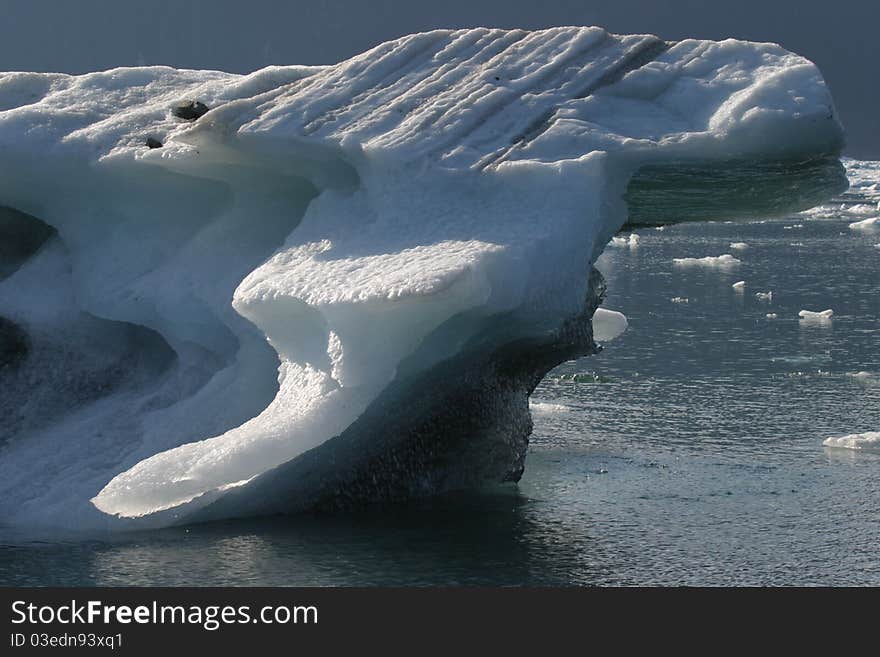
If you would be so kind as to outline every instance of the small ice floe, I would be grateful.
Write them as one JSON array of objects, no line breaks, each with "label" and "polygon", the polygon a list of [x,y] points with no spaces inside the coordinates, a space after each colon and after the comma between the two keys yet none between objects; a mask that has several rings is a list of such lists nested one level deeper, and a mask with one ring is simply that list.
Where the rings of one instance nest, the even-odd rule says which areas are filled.
[{"label": "small ice floe", "polygon": [[860,215],[868,215],[880,210],[880,207],[876,207],[872,204],[857,204],[846,208],[842,206],[841,209],[845,211],[847,214]]},{"label": "small ice floe", "polygon": [[730,254],[723,254],[719,256],[708,256],[700,258],[677,258],[673,259],[673,264],[677,266],[688,267],[694,266],[710,268],[726,268],[740,265],[741,261]]},{"label": "small ice floe", "polygon": [[829,437],[823,441],[823,446],[834,448],[840,448],[858,450],[880,450],[880,432],[866,432],[864,433],[847,435],[838,437]]},{"label": "small ice floe", "polygon": [[611,246],[623,248],[624,247],[635,248],[639,247],[640,239],[639,235],[635,233],[631,233],[628,237],[622,236],[613,236],[609,245]]},{"label": "small ice floe", "polygon": [[[612,381],[610,377],[592,372],[578,372],[580,373],[563,374],[558,377],[558,381],[564,382],[569,381],[576,383],[590,383],[595,384],[608,383]],[[639,373],[635,373],[636,377]]]},{"label": "small ice floe", "polygon": [[823,311],[818,311],[802,310],[799,312],[800,322],[804,324],[829,324],[833,315],[833,309],[827,309]]},{"label": "small ice floe", "polygon": [[875,230],[880,228],[880,217],[872,217],[863,220],[851,223],[847,226],[853,230]]},{"label": "small ice floe", "polygon": [[861,386],[873,388],[880,385],[880,378],[874,373],[866,371],[860,371],[856,372],[851,372],[845,375],[856,383]]},{"label": "small ice floe", "polygon": [[565,405],[561,404],[545,402],[539,402],[530,400],[529,405],[530,411],[533,413],[543,415],[553,415],[570,412],[571,408]]},{"label": "small ice floe", "polygon": [[784,229],[788,229],[788,230],[792,229],[796,229],[803,228],[803,224],[795,224],[788,226],[784,226]]},{"label": "small ice floe", "polygon": [[749,246],[748,244],[744,242],[733,242],[729,245],[731,249],[740,250],[744,250],[750,247]]},{"label": "small ice floe", "polygon": [[593,336],[596,341],[605,342],[613,340],[618,337],[627,329],[628,323],[625,315],[619,312],[602,308],[597,308],[592,318]]},{"label": "small ice floe", "polygon": [[653,228],[655,229],[653,230],[660,231],[664,231],[666,227],[664,226],[657,226]]},{"label": "small ice floe", "polygon": [[685,304],[689,303],[689,299],[688,298],[680,297],[674,297],[669,300],[674,303],[681,304]]},{"label": "small ice floe", "polygon": [[773,319],[777,319],[778,315],[775,313],[768,313],[764,316],[768,319],[773,320]]},{"label": "small ice floe", "polygon": [[772,301],[773,297],[773,291],[768,291],[766,292],[758,292],[754,295],[758,300],[765,301]]},{"label": "small ice floe", "polygon": [[880,249],[880,243],[876,244],[875,243],[874,247]]},{"label": "small ice floe", "polygon": [[746,285],[746,281],[742,280],[732,284],[732,288],[733,288],[738,291],[743,291]]}]

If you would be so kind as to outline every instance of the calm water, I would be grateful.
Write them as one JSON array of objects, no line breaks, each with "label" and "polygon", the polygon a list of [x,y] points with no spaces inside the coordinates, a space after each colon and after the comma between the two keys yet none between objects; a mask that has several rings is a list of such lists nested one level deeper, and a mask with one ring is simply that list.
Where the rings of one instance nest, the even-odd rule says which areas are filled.
[{"label": "calm water", "polygon": [[[880,166],[848,162],[854,187],[841,201],[790,219],[744,224],[711,223],[642,230],[639,248],[610,247],[600,263],[610,285],[606,306],[625,312],[631,328],[600,355],[561,366],[535,391],[535,436],[520,485],[355,516],[244,521],[117,536],[41,541],[0,533],[0,585],[133,585],[696,584],[880,584],[880,452],[824,449],[825,437],[880,430],[880,247],[880,230],[853,230],[847,224],[878,215]],[[743,262],[734,269],[676,268],[672,258],[713,256],[731,253]],[[816,325],[799,322],[797,311],[834,309],[833,321]],[[773,300],[757,300],[755,293],[773,291]],[[732,251],[730,242],[746,242],[750,248]],[[747,284],[741,293],[730,286],[741,279]]]}]

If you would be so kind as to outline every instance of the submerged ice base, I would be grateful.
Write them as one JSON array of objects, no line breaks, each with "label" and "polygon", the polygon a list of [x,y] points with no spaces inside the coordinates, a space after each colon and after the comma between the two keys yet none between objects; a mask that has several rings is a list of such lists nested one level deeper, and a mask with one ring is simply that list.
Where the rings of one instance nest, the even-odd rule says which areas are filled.
[{"label": "submerged ice base", "polygon": [[[333,67],[270,67],[246,76],[155,67],[113,70],[85,75],[0,73],[0,229],[10,247],[0,250],[0,387],[10,419],[0,431],[0,518],[13,522],[114,527],[318,508],[344,508],[519,478],[531,428],[527,397],[550,367],[598,349],[594,339],[613,337],[626,327],[624,317],[597,310],[604,287],[592,264],[620,227],[801,210],[840,191],[847,183],[837,160],[843,137],[827,88],[814,64],[773,44],[689,40],[673,43],[648,35],[613,36],[600,28],[556,28],[548,30],[440,30],[391,41]],[[209,110],[197,119],[178,109],[182,101],[203,103]]]}]

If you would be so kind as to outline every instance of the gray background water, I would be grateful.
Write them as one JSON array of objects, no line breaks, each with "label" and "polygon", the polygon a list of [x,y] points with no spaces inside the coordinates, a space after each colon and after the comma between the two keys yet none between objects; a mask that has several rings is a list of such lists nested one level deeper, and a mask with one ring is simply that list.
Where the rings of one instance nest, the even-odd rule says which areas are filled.
[{"label": "gray background water", "polygon": [[[561,366],[536,390],[535,433],[521,484],[352,516],[252,520],[114,536],[36,540],[0,528],[0,585],[381,585],[448,584],[548,585],[633,584],[880,584],[879,453],[826,449],[820,443],[828,436],[880,430],[880,247],[880,232],[850,230],[847,224],[865,216],[848,211],[865,196],[850,192],[843,204],[834,204],[812,216],[745,224],[707,223],[643,230],[639,249],[609,248],[601,263],[610,284],[606,306],[625,312],[631,328],[599,355]],[[744,261],[736,270],[682,269],[672,265],[673,258],[729,253]],[[797,319],[799,309],[821,310],[830,307],[836,312],[830,325],[808,326]],[[772,303],[755,299],[755,291],[774,291]],[[733,241],[749,243],[746,251],[730,251]],[[730,287],[737,280],[748,281],[742,294]],[[876,203],[877,187],[867,186],[866,196]]]}]

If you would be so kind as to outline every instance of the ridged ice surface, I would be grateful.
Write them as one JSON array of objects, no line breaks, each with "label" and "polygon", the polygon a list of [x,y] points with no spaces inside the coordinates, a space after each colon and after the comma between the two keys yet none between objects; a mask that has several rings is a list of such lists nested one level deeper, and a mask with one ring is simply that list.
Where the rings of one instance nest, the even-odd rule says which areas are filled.
[{"label": "ridged ice surface", "polygon": [[[659,166],[632,189],[634,204],[661,198],[660,222],[698,218],[713,206],[711,185],[688,191],[686,204],[676,205],[680,177],[731,166],[722,213],[741,215],[733,189],[759,179],[764,191],[748,208],[801,209],[827,196],[835,185],[842,134],[827,88],[814,64],[773,44],[687,40],[673,44],[648,35],[617,36],[597,27],[534,31],[481,29],[428,32],[391,41],[333,67],[270,67],[246,76],[155,67],[115,70],[79,76],[23,73],[0,74],[0,203],[19,232],[47,234],[44,246],[0,282],[0,314],[17,328],[2,329],[11,354],[5,377],[5,406],[23,408],[37,386],[50,386],[57,395],[51,421],[42,422],[38,405],[4,439],[0,477],[3,516],[46,523],[94,523],[167,511],[155,522],[172,522],[346,431],[397,377],[403,362],[409,375],[428,372],[469,345],[487,349],[556,332],[596,297],[589,285],[589,266],[627,218],[624,197],[633,172]],[[100,356],[127,372],[83,393],[82,381],[108,369],[72,352],[108,343]],[[176,117],[171,109],[183,100],[202,102],[210,110],[195,122]],[[35,302],[41,284],[56,289],[50,312]],[[68,377],[45,376],[47,362],[67,369]]]}]

